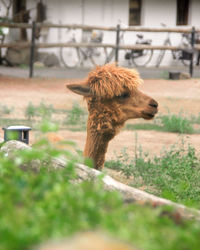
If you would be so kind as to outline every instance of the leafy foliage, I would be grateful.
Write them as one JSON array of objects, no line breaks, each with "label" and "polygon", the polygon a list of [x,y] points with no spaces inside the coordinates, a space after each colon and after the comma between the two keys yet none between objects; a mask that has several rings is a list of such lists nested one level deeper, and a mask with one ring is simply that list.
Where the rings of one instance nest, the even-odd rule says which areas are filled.
[{"label": "leafy foliage", "polygon": [[200,189],[198,184],[200,181],[200,158],[196,153],[194,148],[190,145],[185,145],[183,141],[181,144],[174,145],[169,151],[165,151],[161,156],[155,156],[152,158],[149,157],[148,153],[143,153],[141,148],[136,149],[135,155],[132,159],[125,151],[117,158],[116,162],[114,161],[105,164],[108,167],[113,167],[118,165],[118,171],[119,169],[128,177],[134,177],[133,185],[136,187],[142,187],[149,192],[172,200],[176,202],[183,203],[187,205],[194,206],[200,208],[200,195],[199,197]]},{"label": "leafy foliage", "polygon": [[173,114],[169,115],[165,115],[160,117],[161,121],[163,125],[167,130],[167,131],[171,132],[184,133],[194,133],[194,130],[191,123],[188,119],[184,117],[180,114],[178,115]]},{"label": "leafy foliage", "polygon": [[[64,122],[65,125],[72,125],[73,127],[73,129],[71,128],[73,130],[76,129],[75,130],[79,129],[78,130],[86,129],[87,112],[77,103],[74,103],[71,110],[68,111],[67,114],[66,120]],[[78,125],[75,127],[74,126],[74,125]]]},{"label": "leafy foliage", "polygon": [[7,115],[11,113],[13,109],[14,108],[9,108],[8,106],[4,105],[0,105],[0,115],[2,116],[3,115]]},{"label": "leafy foliage", "polygon": [[199,131],[195,131],[193,127],[194,122],[195,123],[198,123],[198,117],[194,117],[194,116],[190,119],[189,120],[186,116],[185,118],[182,113],[176,114],[172,114],[168,113],[170,114],[158,116],[154,119],[153,123],[148,123],[132,124],[128,124],[126,125],[126,129],[131,130],[140,130],[138,129],[146,130],[153,130],[167,132],[181,133],[180,134],[186,133],[191,134],[197,132],[199,133]]},{"label": "leafy foliage", "polygon": [[46,105],[45,103],[41,102],[40,105],[36,106],[35,106],[30,102],[27,107],[25,111],[25,117],[29,120],[33,119],[35,117],[41,117],[43,119],[50,119],[52,115],[52,114],[54,111],[54,109],[52,105]]},{"label": "leafy foliage", "polygon": [[[29,249],[33,246],[49,239],[57,239],[69,236],[77,232],[88,230],[102,230],[118,238],[126,241],[141,249],[199,249],[200,240],[199,236],[200,230],[200,223],[193,221],[186,222],[182,221],[178,223],[169,216],[171,210],[167,208],[162,208],[153,209],[147,206],[140,206],[128,204],[124,205],[122,200],[119,194],[115,192],[108,192],[103,189],[100,176],[99,181],[91,182],[74,183],[76,176],[74,170],[76,162],[85,162],[80,155],[74,155],[69,151],[56,149],[44,139],[34,144],[32,150],[17,151],[12,159],[1,153],[0,160],[0,249],[8,250],[15,249]],[[53,158],[68,158],[65,168],[54,170],[51,165]],[[192,149],[189,152],[190,157],[187,161],[188,166],[195,169],[197,160]],[[30,165],[39,160],[42,166],[38,170],[30,169]],[[143,164],[140,170],[138,161],[136,165],[138,172],[148,171],[149,165]],[[184,162],[177,152],[174,155],[169,162],[172,164],[174,159],[178,157],[180,165]],[[154,177],[164,169],[160,166],[161,170],[152,167]],[[166,158],[157,161],[168,165]],[[174,172],[174,176],[179,171],[178,164]],[[20,167],[27,170],[23,172]],[[179,176],[184,176],[182,172]],[[195,178],[194,174],[190,178]],[[166,243],[166,234],[168,238]]]}]

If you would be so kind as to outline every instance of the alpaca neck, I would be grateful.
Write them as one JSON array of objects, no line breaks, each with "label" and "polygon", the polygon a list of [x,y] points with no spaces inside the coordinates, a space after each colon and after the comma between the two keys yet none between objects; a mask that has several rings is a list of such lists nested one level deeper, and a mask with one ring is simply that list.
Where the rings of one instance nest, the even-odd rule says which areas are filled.
[{"label": "alpaca neck", "polygon": [[96,131],[95,132],[90,130],[90,128],[88,128],[87,131],[87,135],[85,147],[84,152],[84,156],[92,159],[94,164],[94,167],[97,169],[102,169],[104,164],[105,158],[105,154],[106,154],[109,142],[114,136],[115,135],[109,134],[103,134]]},{"label": "alpaca neck", "polygon": [[[102,169],[104,164],[105,158],[105,154],[106,154],[109,142],[119,131],[119,129],[123,126],[124,122],[123,117],[119,110],[110,102],[106,101],[102,102],[95,99],[97,98],[92,98],[87,100],[89,114],[88,118],[87,127],[87,135],[85,147],[84,152],[84,156],[92,159],[94,163],[94,167],[97,169]],[[121,119],[118,118],[121,117]]]}]

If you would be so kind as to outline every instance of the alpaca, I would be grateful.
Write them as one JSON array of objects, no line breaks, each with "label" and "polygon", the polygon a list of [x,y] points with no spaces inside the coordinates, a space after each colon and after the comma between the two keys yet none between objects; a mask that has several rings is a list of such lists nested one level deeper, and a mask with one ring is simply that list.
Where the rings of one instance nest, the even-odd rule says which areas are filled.
[{"label": "alpaca", "polygon": [[107,64],[103,66],[98,66],[88,74],[88,76],[86,80],[82,82],[67,85],[67,88],[75,93],[83,96],[86,100],[89,114],[87,124],[87,137],[84,152],[84,156],[92,159],[94,164],[94,168],[100,170],[103,168],[109,141],[118,133],[128,119],[137,118],[143,118],[148,120],[152,119],[158,110],[158,104],[155,100],[138,90],[138,85],[143,82],[137,71],[132,69],[127,69],[122,67],[118,67],[113,64]]}]

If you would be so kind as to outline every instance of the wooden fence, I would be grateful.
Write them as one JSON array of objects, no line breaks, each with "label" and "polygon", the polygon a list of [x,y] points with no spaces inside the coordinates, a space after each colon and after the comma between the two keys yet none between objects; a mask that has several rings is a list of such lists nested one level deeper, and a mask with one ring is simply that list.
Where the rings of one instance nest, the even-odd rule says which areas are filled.
[{"label": "wooden fence", "polygon": [[[144,49],[153,50],[184,50],[186,47],[174,46],[169,46],[161,45],[157,46],[151,45],[143,45],[139,44],[131,45],[119,45],[120,37],[120,32],[130,31],[133,32],[160,32],[183,33],[191,33],[191,43],[190,47],[191,51],[196,50],[200,50],[200,45],[195,45],[195,34],[200,33],[200,29],[192,28],[159,28],[137,27],[122,28],[119,24],[115,27],[92,26],[84,25],[46,24],[33,22],[32,24],[20,23],[9,23],[1,22],[0,27],[17,28],[32,29],[32,37],[31,42],[9,43],[4,43],[0,44],[0,48],[25,48],[29,47],[31,52],[30,54],[29,77],[33,77],[34,53],[35,48],[44,48],[67,47],[84,47],[91,48],[95,47],[106,48],[115,48],[115,60],[118,64],[118,58],[119,50],[140,50]],[[35,43],[35,34],[36,28],[59,28],[76,29],[80,29],[89,31],[95,30],[112,31],[116,32],[116,44],[92,43],[77,43],[72,42],[68,43]],[[193,55],[191,58],[189,69],[191,76],[193,75]]]}]

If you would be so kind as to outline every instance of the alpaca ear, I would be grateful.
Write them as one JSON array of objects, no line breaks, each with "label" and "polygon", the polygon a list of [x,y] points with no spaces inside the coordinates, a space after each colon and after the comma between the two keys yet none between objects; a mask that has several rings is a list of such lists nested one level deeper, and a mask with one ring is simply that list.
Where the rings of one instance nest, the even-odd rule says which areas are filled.
[{"label": "alpaca ear", "polygon": [[86,97],[88,97],[92,96],[90,89],[90,87],[88,85],[84,84],[70,84],[65,86],[73,92],[77,94],[82,95]]}]

